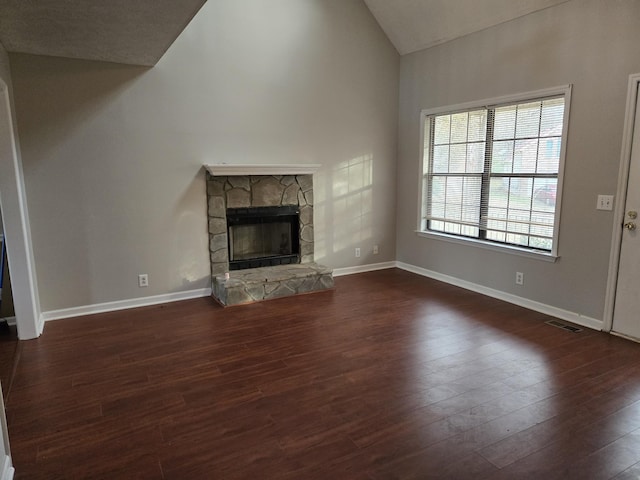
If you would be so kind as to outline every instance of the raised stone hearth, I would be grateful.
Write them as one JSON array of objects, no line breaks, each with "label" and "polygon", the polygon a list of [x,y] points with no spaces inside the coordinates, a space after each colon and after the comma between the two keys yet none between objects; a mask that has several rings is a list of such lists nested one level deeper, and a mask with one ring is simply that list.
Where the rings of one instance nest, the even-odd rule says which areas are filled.
[{"label": "raised stone hearth", "polygon": [[[224,306],[234,305],[333,288],[332,269],[314,263],[313,188],[312,171],[318,166],[248,166],[206,165],[211,269],[212,275],[212,295]],[[258,209],[262,207],[286,207],[292,206],[298,212],[299,230],[295,236],[299,244],[293,257],[298,263],[230,271],[229,224],[227,218],[227,211],[231,223],[237,209]],[[231,234],[237,239],[237,229]],[[232,258],[234,269],[238,264]]]},{"label": "raised stone hearth", "polygon": [[241,270],[230,272],[230,276],[227,280],[224,275],[213,277],[213,295],[223,306],[229,306],[317,291],[331,289],[334,285],[331,269],[314,263],[277,266]]}]

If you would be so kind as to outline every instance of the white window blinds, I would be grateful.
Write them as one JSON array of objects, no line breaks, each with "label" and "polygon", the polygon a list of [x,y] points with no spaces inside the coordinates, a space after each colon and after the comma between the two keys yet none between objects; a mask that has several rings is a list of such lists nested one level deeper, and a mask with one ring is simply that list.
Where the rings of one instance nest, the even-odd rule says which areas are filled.
[{"label": "white window blinds", "polygon": [[423,230],[427,230],[540,250],[551,251],[553,247],[558,179],[563,132],[565,99],[564,95],[516,103],[427,116],[424,124],[425,156],[423,182]]}]

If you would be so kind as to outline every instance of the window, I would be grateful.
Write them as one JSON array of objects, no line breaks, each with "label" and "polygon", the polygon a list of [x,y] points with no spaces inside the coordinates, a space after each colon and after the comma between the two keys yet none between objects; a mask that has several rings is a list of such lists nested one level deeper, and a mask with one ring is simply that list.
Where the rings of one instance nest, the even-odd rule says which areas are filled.
[{"label": "window", "polygon": [[540,92],[536,95],[514,98],[484,106],[473,105],[423,113],[424,147],[422,186],[422,209],[420,231],[470,239],[496,245],[507,245],[521,249],[555,255],[557,250],[557,234],[561,178],[566,130],[567,100],[570,92],[568,87],[559,90]]}]

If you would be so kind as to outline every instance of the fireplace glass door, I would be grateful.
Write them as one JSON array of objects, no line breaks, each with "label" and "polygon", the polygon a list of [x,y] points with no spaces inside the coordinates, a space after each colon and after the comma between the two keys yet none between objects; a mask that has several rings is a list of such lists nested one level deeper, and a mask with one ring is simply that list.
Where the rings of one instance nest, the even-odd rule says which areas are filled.
[{"label": "fireplace glass door", "polygon": [[229,209],[227,212],[230,270],[234,270],[295,263],[299,263],[299,223],[297,207],[257,207],[244,209]]}]

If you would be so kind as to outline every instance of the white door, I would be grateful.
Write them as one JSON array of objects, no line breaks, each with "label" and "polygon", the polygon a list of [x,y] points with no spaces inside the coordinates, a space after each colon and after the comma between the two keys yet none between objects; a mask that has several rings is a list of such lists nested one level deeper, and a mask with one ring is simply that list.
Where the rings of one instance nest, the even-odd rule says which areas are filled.
[{"label": "white door", "polygon": [[618,275],[612,328],[614,332],[640,340],[640,198],[640,96],[636,94],[636,103],[635,118],[631,152],[631,157],[624,217],[621,228],[623,228],[619,261]]}]

